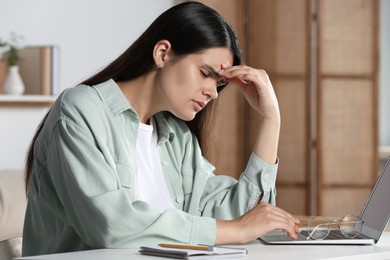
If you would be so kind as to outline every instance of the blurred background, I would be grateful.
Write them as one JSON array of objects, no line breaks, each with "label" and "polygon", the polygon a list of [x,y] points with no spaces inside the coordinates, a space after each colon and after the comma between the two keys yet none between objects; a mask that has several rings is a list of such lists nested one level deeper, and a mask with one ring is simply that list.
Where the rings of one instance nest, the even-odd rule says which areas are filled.
[{"label": "blurred background", "polygon": [[[279,150],[280,161],[277,184],[278,192],[277,201],[279,206],[295,214],[340,216],[348,214],[359,214],[375,181],[381,166],[389,154],[390,138],[390,0],[205,0],[200,1],[218,10],[237,30],[246,63],[255,67],[265,69],[270,76],[277,94],[282,114],[282,126]],[[71,0],[0,0],[0,39],[7,40],[13,32],[22,36],[24,47],[56,46],[56,53],[50,64],[57,69],[55,73],[49,69],[50,76],[56,79],[56,85],[49,85],[50,91],[17,96],[0,94],[0,169],[23,169],[27,149],[37,126],[59,92],[80,82],[101,69],[125,50],[161,12],[182,1],[164,0],[102,0],[98,2],[90,0],[79,1]],[[257,128],[257,117],[235,88],[229,88],[219,97],[218,116],[211,136],[218,136],[220,143],[215,157],[209,160],[217,166],[217,174],[225,174],[237,178],[244,169],[252,148],[254,135]],[[27,91],[29,82],[24,82]]]}]

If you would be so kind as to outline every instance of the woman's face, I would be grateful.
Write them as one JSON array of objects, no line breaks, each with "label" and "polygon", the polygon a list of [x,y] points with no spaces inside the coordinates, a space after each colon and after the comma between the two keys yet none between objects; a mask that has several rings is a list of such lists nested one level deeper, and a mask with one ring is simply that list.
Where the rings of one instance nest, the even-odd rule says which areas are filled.
[{"label": "woman's face", "polygon": [[196,113],[200,111],[207,105],[209,101],[218,97],[217,87],[225,83],[225,79],[217,74],[222,68],[222,66],[230,66],[233,61],[233,56],[228,48],[211,48],[199,53],[187,55],[179,58],[174,58],[171,54],[170,59],[166,62],[159,72],[160,89],[165,108],[179,118],[186,121],[190,121],[195,117]]}]

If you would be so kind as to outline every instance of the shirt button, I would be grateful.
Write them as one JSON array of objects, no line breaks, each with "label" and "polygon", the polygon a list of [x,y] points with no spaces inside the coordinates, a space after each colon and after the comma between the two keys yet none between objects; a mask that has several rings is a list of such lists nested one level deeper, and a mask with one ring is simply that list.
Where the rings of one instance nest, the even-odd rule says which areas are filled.
[{"label": "shirt button", "polygon": [[184,200],[185,199],[181,196],[177,196],[179,197],[176,197],[176,202],[178,203],[182,203]]},{"label": "shirt button", "polygon": [[164,160],[163,162],[162,160],[162,165],[164,166],[168,166],[168,162]]}]

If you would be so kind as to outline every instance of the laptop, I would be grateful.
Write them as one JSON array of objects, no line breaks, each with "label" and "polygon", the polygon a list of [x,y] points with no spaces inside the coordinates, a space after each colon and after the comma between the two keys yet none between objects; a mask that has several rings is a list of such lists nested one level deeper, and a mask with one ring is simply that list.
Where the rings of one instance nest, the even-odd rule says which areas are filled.
[{"label": "laptop", "polygon": [[[390,156],[383,167],[380,175],[377,179],[376,183],[359,217],[364,221],[363,226],[359,236],[352,238],[344,237],[342,234],[334,236],[330,234],[325,238],[321,240],[309,239],[307,237],[309,232],[302,232],[298,235],[298,239],[294,240],[288,237],[284,231],[278,230],[270,232],[259,238],[267,244],[276,244],[280,245],[285,244],[292,244],[296,245],[303,244],[328,244],[337,245],[376,244],[384,231],[389,220],[390,214],[390,205],[389,201],[390,195]],[[334,232],[337,233],[341,231],[337,230],[331,230],[330,233]]]}]

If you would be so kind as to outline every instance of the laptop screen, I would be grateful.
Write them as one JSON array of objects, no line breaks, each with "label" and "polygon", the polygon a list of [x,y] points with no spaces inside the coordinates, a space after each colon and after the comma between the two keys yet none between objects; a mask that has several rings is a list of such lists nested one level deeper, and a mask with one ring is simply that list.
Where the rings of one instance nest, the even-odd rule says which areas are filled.
[{"label": "laptop screen", "polygon": [[364,222],[362,233],[371,237],[378,241],[387,223],[390,216],[390,201],[389,203],[390,195],[390,156],[386,162],[379,177],[361,214],[361,217]]}]

